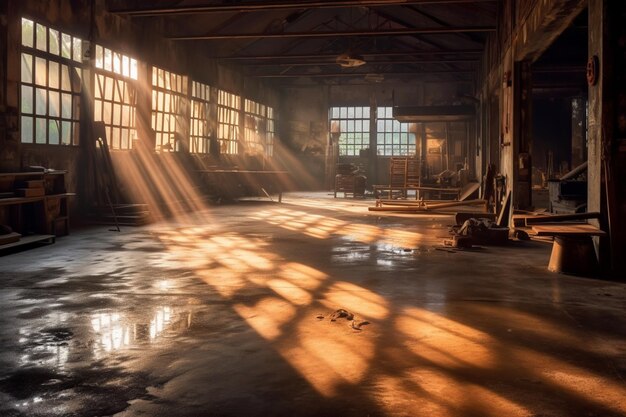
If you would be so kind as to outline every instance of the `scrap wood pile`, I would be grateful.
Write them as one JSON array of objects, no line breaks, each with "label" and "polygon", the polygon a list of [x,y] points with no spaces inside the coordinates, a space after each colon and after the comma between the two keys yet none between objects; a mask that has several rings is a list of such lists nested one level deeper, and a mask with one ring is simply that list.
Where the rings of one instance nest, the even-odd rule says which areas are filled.
[{"label": "scrap wood pile", "polygon": [[393,200],[377,199],[375,207],[368,207],[369,211],[405,212],[414,213],[434,211],[449,208],[467,206],[485,206],[486,209],[487,201],[480,199],[463,201],[449,200],[417,200],[413,201],[405,200]]},{"label": "scrap wood pile", "polygon": [[[472,182],[467,184],[460,192],[458,200],[426,200],[422,199],[418,200],[396,199],[377,199],[374,207],[368,207],[369,211],[416,213],[459,207],[476,206],[484,206],[486,212],[488,207],[486,199],[476,199],[470,200],[469,198],[477,192],[481,184]],[[443,192],[446,189],[438,189]]]}]

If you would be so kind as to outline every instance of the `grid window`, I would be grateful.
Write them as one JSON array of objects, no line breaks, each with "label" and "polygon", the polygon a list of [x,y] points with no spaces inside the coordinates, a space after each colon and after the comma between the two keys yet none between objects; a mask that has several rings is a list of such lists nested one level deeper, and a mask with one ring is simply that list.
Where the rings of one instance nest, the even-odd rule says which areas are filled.
[{"label": "grid window", "polygon": [[267,124],[266,119],[266,113],[267,109],[265,105],[255,102],[251,100],[245,99],[244,104],[245,117],[244,122],[244,138],[247,152],[251,154],[265,154]]},{"label": "grid window", "polygon": [[270,157],[273,156],[275,135],[276,135],[276,126],[277,116],[273,108],[268,106],[267,109],[267,121],[266,144],[266,155]]},{"label": "grid window", "polygon": [[136,128],[137,83],[137,60],[98,45],[96,45],[94,100],[94,121],[102,121],[105,125],[108,144],[113,149],[131,149],[133,141],[137,137]]},{"label": "grid window", "polygon": [[377,130],[377,154],[383,156],[410,156],[415,154],[416,150],[416,142],[415,133],[409,131],[410,124],[399,122],[393,118],[392,111],[392,107],[378,107]]},{"label": "grid window", "polygon": [[80,39],[28,19],[23,18],[21,22],[22,35],[21,64],[20,106],[21,142],[26,143],[61,145],[78,145],[79,136],[80,98],[82,73],[81,65],[82,43]]},{"label": "grid window", "polygon": [[[156,136],[156,147],[158,150],[171,151],[178,151],[180,146],[177,140],[178,133],[180,132],[182,123],[184,117],[183,110],[183,102],[187,93],[187,77],[154,67],[152,73],[152,128],[155,132]],[[105,56],[105,66],[108,64]]]},{"label": "grid window", "polygon": [[218,94],[218,132],[217,137],[220,142],[220,153],[227,154],[234,154],[238,153],[239,126],[239,118],[241,106],[241,100],[239,96],[219,89]]},{"label": "grid window", "polygon": [[192,80],[191,118],[190,135],[190,152],[195,153],[208,153],[210,136],[209,128],[210,100],[210,86]]},{"label": "grid window", "polygon": [[358,156],[360,151],[369,147],[370,125],[370,107],[360,106],[362,107],[332,107],[330,110],[330,122],[331,134],[339,134],[339,156]]}]

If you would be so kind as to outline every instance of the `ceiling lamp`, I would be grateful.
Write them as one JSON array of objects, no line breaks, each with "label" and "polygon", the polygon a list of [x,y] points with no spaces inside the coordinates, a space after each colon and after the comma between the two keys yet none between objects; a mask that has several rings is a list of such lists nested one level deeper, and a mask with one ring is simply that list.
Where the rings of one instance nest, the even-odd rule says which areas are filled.
[{"label": "ceiling lamp", "polygon": [[343,68],[355,68],[366,64],[366,62],[362,56],[348,53],[338,55],[336,59],[336,63],[340,65]]}]

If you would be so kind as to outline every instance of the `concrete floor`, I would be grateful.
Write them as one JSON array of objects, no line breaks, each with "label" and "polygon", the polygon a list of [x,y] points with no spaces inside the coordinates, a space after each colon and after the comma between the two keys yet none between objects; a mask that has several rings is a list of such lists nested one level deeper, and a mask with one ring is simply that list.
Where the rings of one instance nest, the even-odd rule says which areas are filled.
[{"label": "concrete floor", "polygon": [[[546,270],[551,245],[541,242],[515,242],[507,246],[452,253],[435,249],[451,222],[450,216],[368,216],[367,202],[331,198],[325,194],[288,194],[283,203],[249,202],[212,208],[184,220],[110,232],[106,226],[75,232],[51,245],[0,258],[0,416],[498,416],[626,416],[626,285],[619,283],[554,274]],[[332,311],[343,308],[355,315],[355,320],[330,320]]]}]

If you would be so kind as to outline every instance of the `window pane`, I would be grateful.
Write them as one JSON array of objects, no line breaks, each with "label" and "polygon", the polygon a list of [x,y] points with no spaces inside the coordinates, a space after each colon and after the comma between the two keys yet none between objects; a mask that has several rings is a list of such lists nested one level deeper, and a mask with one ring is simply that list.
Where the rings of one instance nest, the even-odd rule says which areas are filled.
[{"label": "window pane", "polygon": [[71,91],[71,84],[70,80],[69,67],[66,65],[62,65],[61,68],[61,89],[64,91]]},{"label": "window pane", "polygon": [[53,29],[49,29],[49,51],[50,53],[55,55],[59,55],[60,51],[60,47],[59,44],[60,40],[59,37],[59,33],[58,31]]},{"label": "window pane", "polygon": [[24,143],[33,143],[33,117],[21,116],[21,141]]},{"label": "window pane", "polygon": [[46,89],[37,88],[36,91],[36,100],[35,98],[36,106],[36,114],[41,115],[46,115],[47,105]]},{"label": "window pane", "polygon": [[35,60],[35,84],[42,86],[46,86],[47,81],[47,71],[46,60],[42,58],[36,57]]},{"label": "window pane", "polygon": [[130,77],[136,80],[138,77],[137,65],[137,61],[135,59],[131,59],[130,68]]},{"label": "window pane", "polygon": [[95,58],[95,64],[96,68],[98,68],[102,69],[104,65],[104,59],[103,50],[102,46],[98,45],[96,45],[95,49],[96,53]]},{"label": "window pane", "polygon": [[59,126],[59,122],[56,120],[49,120],[48,127],[49,131],[48,132],[48,139],[49,139],[48,143],[56,145],[59,144],[60,137]]},{"label": "window pane", "polygon": [[71,122],[65,121],[64,120],[61,124],[61,143],[65,145],[70,145],[71,143]]},{"label": "window pane", "polygon": [[60,96],[59,92],[53,91],[49,91],[49,98],[48,102],[49,106],[49,110],[48,114],[51,116],[55,117],[59,117],[60,115]]},{"label": "window pane", "polygon": [[94,103],[94,120],[97,121],[102,121],[102,106],[103,104],[101,100],[95,100]]},{"label": "window pane", "polygon": [[36,143],[41,144],[45,144],[46,142],[46,119],[42,118],[37,118],[36,121],[36,128],[35,137]]},{"label": "window pane", "polygon": [[49,87],[57,89],[59,88],[59,65],[57,62],[49,61],[48,66],[49,69],[48,74],[48,83]]},{"label": "window pane", "polygon": [[73,57],[74,61],[81,62],[82,60],[82,42],[79,38],[74,38],[73,41]]},{"label": "window pane", "polygon": [[71,59],[71,44],[72,40],[70,35],[63,33],[61,37],[61,53],[62,57],[66,58]]},{"label": "window pane", "polygon": [[112,71],[112,52],[109,48],[104,48],[104,69],[108,71]]},{"label": "window pane", "polygon": [[122,56],[122,75],[126,76],[127,78],[130,74],[129,63],[129,58],[126,56]]},{"label": "window pane", "polygon": [[21,53],[21,81],[25,83],[32,83],[33,81],[32,77],[33,69],[33,59],[32,55]]},{"label": "window pane", "polygon": [[72,98],[71,94],[63,93],[62,96],[61,101],[62,101],[61,105],[62,113],[61,111],[61,116],[66,119],[71,119],[72,115]]},{"label": "window pane", "polygon": [[21,113],[32,114],[33,112],[33,88],[29,86],[21,85]]},{"label": "window pane", "polygon": [[121,68],[121,57],[119,53],[113,53],[113,70],[116,74],[120,74],[122,73]]},{"label": "window pane", "polygon": [[[33,40],[34,38],[34,22],[30,20],[22,18],[22,45],[33,48],[34,44]],[[32,133],[31,135],[31,143],[32,141]],[[31,122],[32,125],[32,119]]]},{"label": "window pane", "polygon": [[45,26],[38,24],[36,24],[36,45],[37,49],[44,51],[48,50],[47,49],[47,31]]}]

